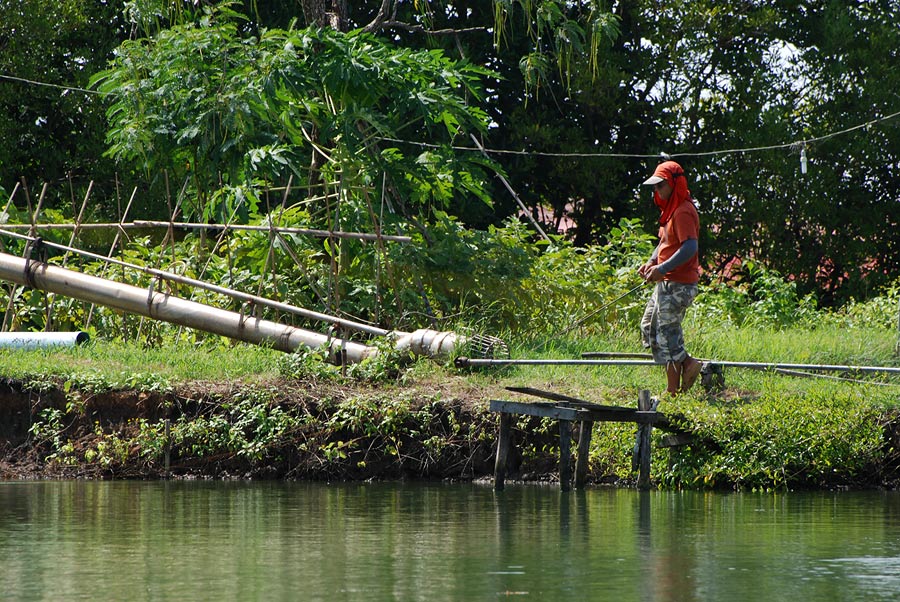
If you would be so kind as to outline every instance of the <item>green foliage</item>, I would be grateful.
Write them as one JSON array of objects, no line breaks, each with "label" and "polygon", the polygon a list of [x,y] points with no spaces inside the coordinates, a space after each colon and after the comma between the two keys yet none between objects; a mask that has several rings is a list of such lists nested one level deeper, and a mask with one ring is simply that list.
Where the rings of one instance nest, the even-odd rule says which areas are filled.
[{"label": "green foliage", "polygon": [[[113,176],[110,166],[101,161],[104,129],[102,100],[98,95],[75,90],[65,90],[55,86],[86,88],[91,75],[103,66],[122,36],[119,2],[84,2],[72,0],[4,0],[0,4],[0,75],[6,76],[0,82],[0,180],[8,191],[23,177],[33,187],[49,181],[63,180],[72,173],[87,172],[99,181]],[[32,80],[52,84],[47,86],[33,85]]]},{"label": "green foliage", "polygon": [[[295,183],[316,186],[339,179],[349,188],[369,186],[387,176],[398,194],[419,204],[449,205],[455,194],[472,194],[484,200],[480,161],[455,156],[445,144],[456,135],[484,130],[488,118],[480,108],[469,104],[468,98],[481,98],[477,82],[489,72],[470,64],[448,60],[440,51],[414,51],[393,47],[361,32],[345,34],[328,29],[262,30],[257,37],[245,37],[238,28],[242,17],[221,7],[207,10],[204,18],[160,31],[154,38],[123,42],[112,66],[92,80],[99,90],[113,95],[109,110],[109,155],[122,161],[136,162],[149,171],[169,170],[177,179],[190,181],[198,205],[187,209],[196,216],[226,222],[230,216],[213,193],[222,184],[245,188],[294,176]],[[398,148],[382,142],[386,138],[425,136],[445,143],[441,148],[425,151]],[[253,214],[251,208],[243,207],[241,217]],[[308,172],[310,161],[321,165]]]},{"label": "green foliage", "polygon": [[895,280],[878,295],[870,298],[865,301],[857,301],[852,299],[841,307],[837,311],[828,313],[822,316],[823,321],[836,325],[853,328],[871,328],[888,329],[900,327],[900,280]]},{"label": "green foliage", "polygon": [[601,2],[575,2],[565,4],[553,1],[509,0],[494,0],[494,38],[496,46],[502,46],[514,27],[512,22],[520,20],[532,47],[531,51],[519,61],[526,85],[534,92],[547,85],[548,69],[555,61],[560,79],[569,87],[577,65],[587,60],[592,75],[596,76],[602,49],[619,35],[619,17],[606,10]]},{"label": "green foliage", "polygon": [[76,372],[67,374],[63,386],[64,391],[77,391],[92,394],[102,393],[110,391],[123,390],[166,393],[171,392],[172,388],[167,379],[155,373],[139,373],[123,374],[116,378],[111,379],[99,372]]},{"label": "green foliage", "polygon": [[662,479],[672,486],[711,488],[724,486],[746,489],[847,486],[863,480],[882,453],[883,431],[878,419],[879,411],[875,406],[860,402],[862,392],[839,391],[832,387],[818,387],[799,397],[769,393],[751,403],[734,407],[696,406],[687,408],[685,421],[701,443],[675,453]]},{"label": "green foliage", "polygon": [[759,262],[747,261],[741,265],[736,275],[728,282],[713,282],[696,301],[697,312],[719,322],[732,323],[738,326],[759,326],[770,325],[781,326],[814,324],[819,318],[815,298],[809,294],[799,297],[796,282],[785,280],[780,274]]},{"label": "green foliage", "polygon": [[52,450],[57,451],[63,446],[63,433],[65,429],[63,422],[64,412],[56,408],[47,408],[40,411],[37,420],[35,420],[29,429],[29,433],[35,440],[37,444],[49,444]]},{"label": "green foliage", "polygon": [[413,360],[413,356],[409,350],[402,350],[397,348],[396,341],[392,339],[384,339],[376,342],[374,346],[377,350],[376,354],[365,359],[361,362],[350,365],[347,371],[348,376],[361,381],[373,383],[386,383],[399,381]]},{"label": "green foliage", "polygon": [[279,358],[278,365],[279,373],[283,376],[297,380],[328,381],[334,381],[339,380],[341,376],[339,367],[327,362],[328,356],[327,349],[300,349],[294,353],[285,355]]},{"label": "green foliage", "polygon": [[114,469],[125,465],[129,458],[133,444],[130,438],[121,436],[117,433],[105,433],[100,425],[96,423],[94,434],[96,438],[95,445],[84,450],[84,461],[90,464],[94,464],[105,470]]},{"label": "green foliage", "polygon": [[279,373],[288,378],[304,381],[315,381],[386,383],[399,381],[410,365],[412,357],[408,350],[399,350],[393,338],[375,341],[371,346],[378,352],[360,362],[351,364],[343,370],[338,366],[328,363],[328,349],[302,349],[278,359]]},{"label": "green foliage", "polygon": [[324,408],[330,435],[328,442],[311,452],[322,454],[327,461],[334,463],[333,471],[342,467],[362,469],[377,462],[387,461],[400,467],[409,464],[416,465],[415,470],[427,474],[430,466],[442,458],[453,457],[461,450],[470,450],[484,443],[483,438],[490,442],[491,428],[486,416],[475,417],[473,421],[462,424],[453,409],[438,401],[421,405],[413,404],[411,399],[401,394],[352,397]]},{"label": "green foliage", "polygon": [[245,389],[226,400],[222,401],[216,411],[197,416],[182,415],[170,424],[169,439],[165,439],[164,421],[152,422],[142,419],[137,422],[137,431],[130,441],[138,448],[141,456],[158,463],[164,452],[168,447],[176,461],[179,457],[206,458],[218,456],[237,457],[254,463],[271,457],[273,453],[302,427],[306,419],[275,403],[273,399],[275,392],[262,389]]}]

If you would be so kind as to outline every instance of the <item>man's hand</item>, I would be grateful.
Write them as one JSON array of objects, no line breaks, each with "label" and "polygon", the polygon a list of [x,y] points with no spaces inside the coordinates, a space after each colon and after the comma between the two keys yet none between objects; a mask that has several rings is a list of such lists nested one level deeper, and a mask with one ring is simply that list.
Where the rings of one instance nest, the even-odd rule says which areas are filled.
[{"label": "man's hand", "polygon": [[645,276],[645,280],[653,282],[658,282],[664,280],[664,274],[654,265]]},{"label": "man's hand", "polygon": [[664,275],[658,268],[656,263],[648,262],[639,267],[638,272],[641,278],[647,281],[656,282],[663,280]]}]

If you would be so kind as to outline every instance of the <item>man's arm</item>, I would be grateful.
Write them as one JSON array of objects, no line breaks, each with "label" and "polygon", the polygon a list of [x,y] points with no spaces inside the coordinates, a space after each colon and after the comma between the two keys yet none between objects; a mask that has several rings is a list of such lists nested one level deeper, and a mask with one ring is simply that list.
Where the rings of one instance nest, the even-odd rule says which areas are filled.
[{"label": "man's arm", "polygon": [[671,257],[661,264],[648,268],[642,275],[648,280],[656,282],[662,280],[667,273],[691,259],[698,251],[698,241],[695,239],[686,239],[681,246]]},{"label": "man's arm", "polygon": [[695,239],[686,239],[678,250],[667,260],[656,267],[663,275],[685,263],[698,252],[698,241]]}]

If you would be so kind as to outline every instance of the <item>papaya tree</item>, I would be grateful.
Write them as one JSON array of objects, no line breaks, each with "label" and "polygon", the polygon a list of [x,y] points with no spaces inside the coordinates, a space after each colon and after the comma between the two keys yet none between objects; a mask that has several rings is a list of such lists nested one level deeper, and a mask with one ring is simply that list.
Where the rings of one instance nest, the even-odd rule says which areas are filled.
[{"label": "papaya tree", "polygon": [[[214,191],[241,188],[250,201],[243,213],[256,211],[255,185],[261,182],[284,182],[292,175],[296,186],[314,186],[340,178],[346,188],[373,186],[387,180],[397,197],[415,204],[448,206],[456,195],[474,195],[487,201],[480,183],[481,160],[471,155],[457,156],[449,146],[458,136],[486,129],[486,114],[467,100],[480,98],[479,79],[488,72],[481,67],[448,59],[439,51],[414,51],[389,45],[364,32],[345,34],[332,29],[271,29],[247,38],[240,33],[241,16],[222,7],[207,10],[204,18],[163,30],[153,37],[122,43],[110,68],[93,78],[98,90],[110,94],[108,153],[117,160],[136,163],[149,172],[166,170],[178,180],[185,180],[196,190],[197,206],[188,209],[205,219],[224,219],[234,208]],[[426,138],[435,142],[432,148],[402,147],[391,140]]]}]

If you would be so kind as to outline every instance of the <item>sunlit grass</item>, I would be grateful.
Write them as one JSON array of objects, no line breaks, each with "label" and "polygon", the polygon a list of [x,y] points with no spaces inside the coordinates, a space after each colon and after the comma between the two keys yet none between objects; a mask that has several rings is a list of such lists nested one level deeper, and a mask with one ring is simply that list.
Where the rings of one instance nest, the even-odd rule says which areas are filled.
[{"label": "sunlit grass", "polygon": [[122,382],[137,375],[152,375],[175,383],[199,380],[204,381],[253,380],[278,376],[278,359],[283,353],[257,346],[240,344],[211,347],[198,347],[188,344],[146,348],[138,345],[115,342],[92,341],[82,346],[27,350],[23,349],[0,349],[0,376],[19,380],[25,376],[66,376],[82,373],[90,373],[109,382]]},{"label": "sunlit grass", "polygon": [[[223,343],[206,345],[172,344],[155,347],[97,340],[82,346],[34,350],[0,349],[0,376],[13,379],[36,375],[63,376],[88,373],[111,382],[140,381],[142,375],[175,383],[194,381],[255,381],[279,378],[283,353],[252,345]],[[889,367],[899,365],[895,349],[898,334],[891,329],[852,329],[829,327],[815,329],[699,328],[696,316],[686,323],[686,340],[692,355],[710,360],[773,363],[829,364]],[[529,365],[458,371],[445,360],[422,360],[410,372],[404,382],[451,377],[468,379],[473,386],[518,386],[550,390],[601,403],[629,402],[644,388],[656,395],[665,389],[665,377],[660,366],[608,365],[603,366]],[[727,368],[726,387],[741,394],[796,396],[815,394],[822,390],[867,387],[866,399],[891,406],[900,386],[876,387],[821,378],[797,378],[759,370]],[[526,345],[509,340],[513,359],[579,359],[583,353],[596,351],[641,352],[636,324],[624,324],[600,331],[577,333]],[[868,375],[864,378],[890,384],[900,383],[900,377],[885,375]],[[690,395],[706,398],[699,384]],[[834,372],[831,376],[854,376]]]}]

